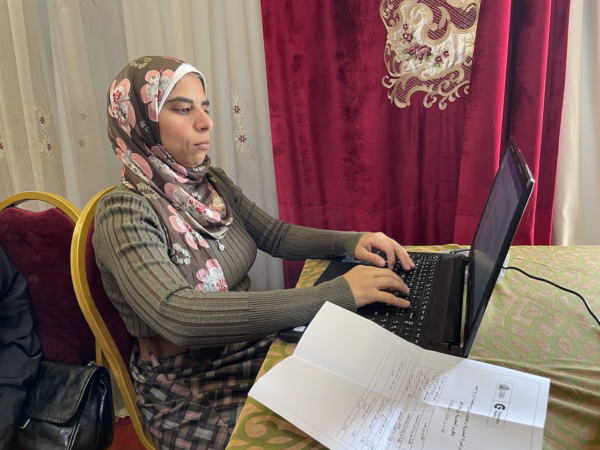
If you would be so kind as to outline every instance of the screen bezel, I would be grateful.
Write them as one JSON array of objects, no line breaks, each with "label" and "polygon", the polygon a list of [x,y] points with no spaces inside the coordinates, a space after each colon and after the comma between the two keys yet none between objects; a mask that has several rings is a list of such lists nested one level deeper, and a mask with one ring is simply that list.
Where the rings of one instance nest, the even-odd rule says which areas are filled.
[{"label": "screen bezel", "polygon": [[[506,150],[500,162],[490,193],[495,188],[501,163],[507,155],[512,158],[518,173],[522,189],[522,193],[507,233],[500,250],[499,256],[495,263],[483,294],[482,301],[477,311],[473,311],[475,266],[474,261],[474,251],[469,251],[469,268],[467,305],[463,352],[464,357],[468,356],[487,307],[505,259],[520,223],[534,187],[535,181],[514,139],[510,137]],[[481,225],[481,221],[490,199],[489,195],[478,225],[473,241],[474,242]],[[471,317],[473,318],[472,323],[468,324]]]}]

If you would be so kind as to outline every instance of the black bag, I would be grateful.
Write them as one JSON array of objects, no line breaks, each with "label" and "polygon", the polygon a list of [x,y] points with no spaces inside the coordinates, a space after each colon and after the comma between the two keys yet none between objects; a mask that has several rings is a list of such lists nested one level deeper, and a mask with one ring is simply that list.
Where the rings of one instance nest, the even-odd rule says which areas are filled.
[{"label": "black bag", "polygon": [[86,366],[77,366],[46,362],[41,362],[36,382],[28,392],[24,407],[23,416],[15,437],[18,448],[24,450],[102,450],[107,448],[113,443],[114,427],[111,384],[108,369],[93,364]]}]

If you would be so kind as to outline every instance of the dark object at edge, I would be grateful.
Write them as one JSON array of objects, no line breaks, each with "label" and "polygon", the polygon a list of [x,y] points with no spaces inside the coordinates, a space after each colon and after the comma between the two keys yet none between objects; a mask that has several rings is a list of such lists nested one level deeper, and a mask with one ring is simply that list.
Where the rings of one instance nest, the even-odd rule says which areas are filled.
[{"label": "dark object at edge", "polygon": [[41,362],[35,385],[28,392],[23,413],[15,439],[18,449],[37,450],[104,450],[112,444],[114,427],[111,384],[108,369],[95,365],[84,366],[65,365],[59,363]]}]

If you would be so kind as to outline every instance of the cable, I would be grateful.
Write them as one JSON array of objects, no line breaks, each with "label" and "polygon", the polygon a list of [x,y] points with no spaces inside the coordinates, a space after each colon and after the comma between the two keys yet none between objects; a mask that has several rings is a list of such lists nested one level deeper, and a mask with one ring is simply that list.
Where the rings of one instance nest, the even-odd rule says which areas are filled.
[{"label": "cable", "polygon": [[506,270],[514,270],[518,271],[530,278],[540,281],[548,283],[557,288],[575,295],[581,299],[582,299],[588,311],[598,324],[600,327],[600,321],[596,315],[592,311],[584,297],[578,293],[574,291],[560,286],[551,281],[531,275],[519,268],[511,266],[505,267],[501,267]]}]

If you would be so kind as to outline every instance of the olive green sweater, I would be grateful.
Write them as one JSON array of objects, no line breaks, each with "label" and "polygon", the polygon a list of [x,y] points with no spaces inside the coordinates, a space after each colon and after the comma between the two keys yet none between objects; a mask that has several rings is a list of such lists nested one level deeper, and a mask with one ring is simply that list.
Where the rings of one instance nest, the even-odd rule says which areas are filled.
[{"label": "olive green sweater", "polygon": [[207,239],[224,272],[230,291],[223,293],[204,293],[196,291],[183,277],[168,256],[167,237],[158,215],[146,198],[122,186],[103,197],[97,207],[93,243],[105,290],[122,317],[129,332],[135,337],[153,337],[157,334],[178,345],[193,347],[214,346],[260,338],[282,329],[308,323],[326,300],[350,310],[355,310],[355,302],[349,285],[343,277],[314,287],[263,292],[248,292],[251,283],[247,274],[256,258],[257,248],[276,257],[292,260],[312,258],[328,259],[346,254],[352,256],[362,233],[327,231],[297,226],[274,219],[245,197],[220,168],[210,168],[233,210],[234,220],[231,228],[221,242],[226,248],[221,252],[213,239]]}]

